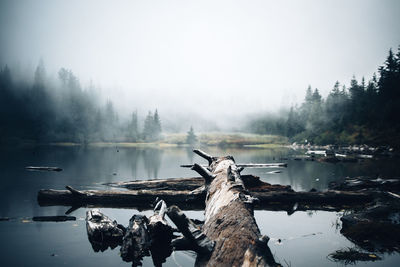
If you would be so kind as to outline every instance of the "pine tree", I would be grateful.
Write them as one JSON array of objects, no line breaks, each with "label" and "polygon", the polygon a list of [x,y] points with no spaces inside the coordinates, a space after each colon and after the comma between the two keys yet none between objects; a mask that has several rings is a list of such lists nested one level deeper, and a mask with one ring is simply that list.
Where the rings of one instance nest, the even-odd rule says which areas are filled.
[{"label": "pine tree", "polygon": [[191,126],[189,131],[187,132],[186,143],[192,145],[196,143],[197,141],[197,137],[194,132],[193,127]]},{"label": "pine tree", "polygon": [[144,122],[143,135],[143,139],[149,141],[149,140],[153,140],[154,124],[154,119],[153,115],[151,111],[149,111],[146,117]]},{"label": "pine tree", "polygon": [[131,116],[131,120],[128,125],[128,134],[129,141],[133,142],[137,141],[138,137],[138,126],[137,111],[134,111]]},{"label": "pine tree", "polygon": [[154,114],[153,131],[153,137],[155,140],[159,140],[161,136],[161,131],[162,131],[161,127],[161,123],[160,118],[158,114],[158,110],[156,109]]}]

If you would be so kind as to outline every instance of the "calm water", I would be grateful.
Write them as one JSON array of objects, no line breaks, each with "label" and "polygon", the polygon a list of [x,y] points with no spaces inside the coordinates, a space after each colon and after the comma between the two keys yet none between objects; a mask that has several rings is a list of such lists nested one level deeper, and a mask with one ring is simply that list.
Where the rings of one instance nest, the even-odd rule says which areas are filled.
[{"label": "calm water", "polygon": [[[70,214],[77,217],[77,221],[61,222],[31,222],[28,218],[45,215],[63,215],[69,207],[40,207],[36,200],[37,191],[42,188],[63,189],[66,184],[79,189],[104,189],[103,183],[115,181],[126,181],[138,179],[197,176],[193,171],[179,167],[179,165],[205,161],[185,148],[163,149],[110,148],[52,147],[41,147],[33,149],[0,150],[0,217],[11,217],[9,221],[0,222],[1,251],[0,266],[130,266],[130,263],[123,262],[119,255],[119,248],[97,253],[93,251],[86,234],[85,219],[86,209],[82,208]],[[286,266],[341,266],[327,259],[327,255],[338,249],[355,246],[339,233],[340,229],[336,224],[340,215],[335,212],[312,211],[308,212],[296,212],[289,217],[286,212],[255,211],[255,217],[262,233],[271,237],[269,245],[277,261]],[[399,160],[390,159],[381,161],[373,160],[356,163],[342,163],[336,164],[288,160],[288,167],[278,174],[269,174],[270,169],[247,169],[243,172],[260,176],[264,181],[291,185],[295,190],[326,189],[330,181],[343,179],[347,176],[372,175],[400,176]],[[233,155],[238,163],[287,162],[279,159],[302,153],[286,149],[272,150],[250,149],[231,149],[225,150],[210,148],[208,152],[214,155]],[[129,209],[100,209],[106,214],[120,223],[126,225],[133,214],[151,215],[152,211],[140,211]],[[195,260],[195,254],[188,252],[174,252],[167,260],[165,266],[192,266]],[[400,254],[385,255],[384,260],[373,263],[359,263],[359,265],[378,266],[400,266]],[[35,166],[58,166],[64,169],[61,173],[25,171],[24,167],[30,165]],[[203,219],[202,211],[185,211],[190,218]],[[151,257],[146,257],[143,262],[143,266],[152,266]]]}]

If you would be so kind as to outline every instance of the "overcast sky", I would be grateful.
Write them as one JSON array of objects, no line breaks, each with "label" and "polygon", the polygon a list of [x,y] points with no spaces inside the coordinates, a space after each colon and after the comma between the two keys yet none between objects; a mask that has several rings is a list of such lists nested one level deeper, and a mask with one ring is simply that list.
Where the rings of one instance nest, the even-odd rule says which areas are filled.
[{"label": "overcast sky", "polygon": [[336,80],[348,84],[352,75],[369,77],[385,59],[389,48],[396,50],[400,42],[400,1],[335,0],[331,1],[312,0],[308,1],[231,1],[191,1],[185,0],[177,1],[157,0],[147,1],[55,1],[8,1],[0,0],[0,63],[35,66],[41,57],[50,73],[55,74],[60,67],[70,68],[85,84],[91,79],[103,87],[103,93],[115,99],[116,103],[126,107],[138,105],[144,109],[178,110],[182,107],[197,112],[201,111],[229,113],[266,111],[301,100],[308,85],[319,88],[325,96]]}]

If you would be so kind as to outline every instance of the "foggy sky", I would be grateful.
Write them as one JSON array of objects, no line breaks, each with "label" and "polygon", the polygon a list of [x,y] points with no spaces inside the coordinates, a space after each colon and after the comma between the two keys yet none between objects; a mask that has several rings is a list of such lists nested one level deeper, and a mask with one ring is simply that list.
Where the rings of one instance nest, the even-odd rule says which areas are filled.
[{"label": "foggy sky", "polygon": [[348,84],[352,76],[370,78],[379,65],[383,63],[390,47],[396,50],[400,42],[400,1],[337,0],[333,1],[186,1],[79,1],[10,1],[0,0],[0,64],[35,67],[42,57],[50,75],[55,76],[60,67],[71,69],[84,84],[92,80],[102,88],[105,95],[127,110],[137,107],[142,110],[159,108],[163,112],[186,110],[204,112],[207,116],[219,114],[237,114],[245,112],[260,112],[301,101],[309,84],[320,89],[324,96],[332,88],[336,80]]}]

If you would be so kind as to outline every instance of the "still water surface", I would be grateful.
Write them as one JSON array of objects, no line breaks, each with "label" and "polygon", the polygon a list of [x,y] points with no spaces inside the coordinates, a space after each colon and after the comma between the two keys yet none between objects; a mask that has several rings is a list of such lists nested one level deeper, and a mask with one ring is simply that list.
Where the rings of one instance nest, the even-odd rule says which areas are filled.
[{"label": "still water surface", "polygon": [[[0,217],[9,217],[10,221],[0,221],[1,249],[0,266],[130,266],[130,263],[123,262],[119,255],[119,248],[95,253],[87,239],[85,223],[85,207],[74,211],[71,215],[77,217],[77,221],[61,222],[33,222],[28,219],[35,216],[63,215],[69,207],[39,207],[36,198],[38,190],[44,188],[63,189],[65,185],[70,185],[78,189],[105,189],[104,183],[140,179],[197,176],[190,169],[180,168],[179,165],[205,161],[185,148],[153,149],[124,148],[110,147],[106,148],[56,147],[40,147],[32,149],[8,149],[0,151]],[[286,212],[261,211],[256,210],[255,217],[262,233],[271,237],[269,245],[277,261],[286,266],[342,266],[327,259],[328,255],[336,250],[355,246],[340,234],[339,214],[335,212],[316,211],[298,212],[288,216]],[[335,164],[306,161],[280,160],[291,155],[305,153],[286,149],[227,149],[207,148],[207,152],[214,155],[233,155],[237,163],[288,162],[288,167],[277,174],[270,174],[271,169],[247,169],[242,173],[259,175],[265,182],[291,185],[295,190],[326,189],[330,181],[340,180],[347,176],[371,175],[376,176],[400,176],[400,165],[397,159],[373,160],[356,163],[341,163]],[[110,217],[125,225],[133,214],[151,215],[152,211],[140,211],[129,209],[108,209],[100,209]],[[164,266],[193,266],[195,255],[189,252],[174,252],[167,260]],[[372,266],[400,266],[400,254],[385,254],[382,261],[358,264]],[[61,173],[25,171],[24,166],[58,166],[64,169]],[[204,214],[200,211],[184,211],[191,218],[202,219]],[[142,266],[153,266],[151,258],[146,256]]]}]

